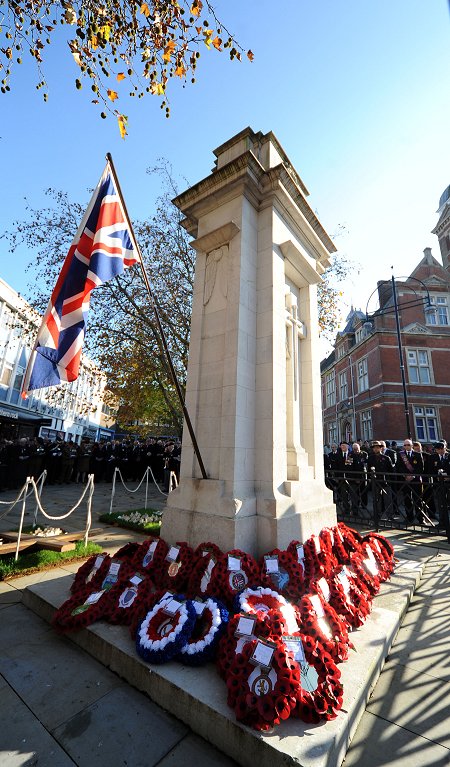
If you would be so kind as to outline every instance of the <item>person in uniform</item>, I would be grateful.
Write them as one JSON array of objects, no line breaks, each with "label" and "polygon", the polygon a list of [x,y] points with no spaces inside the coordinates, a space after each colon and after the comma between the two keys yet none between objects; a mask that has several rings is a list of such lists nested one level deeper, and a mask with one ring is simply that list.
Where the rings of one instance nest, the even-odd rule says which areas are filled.
[{"label": "person in uniform", "polygon": [[396,474],[401,483],[400,489],[403,499],[407,523],[412,525],[416,519],[421,524],[423,521],[423,497],[422,476],[425,472],[424,458],[421,452],[413,450],[413,444],[411,439],[408,438],[404,440],[403,450],[399,451],[396,467]]},{"label": "person in uniform", "polygon": [[368,457],[367,466],[368,478],[375,476],[375,490],[374,505],[377,505],[379,517],[386,513],[388,519],[392,518],[393,511],[391,503],[391,495],[389,489],[389,482],[393,472],[393,466],[390,458],[382,453],[382,441],[374,440],[371,445],[372,451]]},{"label": "person in uniform", "polygon": [[432,476],[433,500],[435,515],[440,527],[446,527],[446,520],[445,516],[449,514],[450,504],[450,455],[446,450],[446,446],[444,441],[440,441],[434,444],[434,452],[430,455],[429,466],[429,471]]}]

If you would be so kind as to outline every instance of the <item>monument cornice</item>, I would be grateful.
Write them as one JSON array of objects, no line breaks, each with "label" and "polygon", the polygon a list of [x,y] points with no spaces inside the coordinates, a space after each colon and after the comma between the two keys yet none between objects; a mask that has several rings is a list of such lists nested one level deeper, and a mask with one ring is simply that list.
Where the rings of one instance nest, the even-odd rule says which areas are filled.
[{"label": "monument cornice", "polygon": [[[298,212],[308,227],[301,228],[302,236],[307,238],[309,245],[317,255],[316,258],[324,270],[329,264],[329,254],[336,252],[336,247],[305,199],[302,188],[308,193],[303,184],[299,184],[300,179],[289,166],[282,163],[266,170],[252,151],[248,150],[219,169],[215,170],[207,177],[173,199],[173,203],[186,217],[182,224],[192,236],[196,239],[198,219],[216,205],[219,198],[222,203],[239,195],[244,195],[258,209],[262,209],[277,197],[294,222],[298,221]],[[300,231],[298,224],[294,227]]]}]

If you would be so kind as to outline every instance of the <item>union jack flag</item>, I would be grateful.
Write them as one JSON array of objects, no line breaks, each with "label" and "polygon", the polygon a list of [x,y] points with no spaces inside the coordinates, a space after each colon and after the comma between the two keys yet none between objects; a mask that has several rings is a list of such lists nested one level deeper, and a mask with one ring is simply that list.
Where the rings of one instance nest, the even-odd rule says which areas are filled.
[{"label": "union jack flag", "polygon": [[111,166],[108,162],[87,209],[67,255],[41,324],[23,382],[22,397],[30,390],[57,385],[75,380],[78,374],[87,318],[92,290],[116,276],[122,274],[126,268],[140,262],[140,255],[127,219],[115,184]]}]

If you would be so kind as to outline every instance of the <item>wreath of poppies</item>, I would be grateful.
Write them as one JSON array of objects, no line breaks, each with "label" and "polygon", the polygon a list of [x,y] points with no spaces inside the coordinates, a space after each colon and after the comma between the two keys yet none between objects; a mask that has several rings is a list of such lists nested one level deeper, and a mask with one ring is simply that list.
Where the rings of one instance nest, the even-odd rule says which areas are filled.
[{"label": "wreath of poppies", "polygon": [[[296,705],[292,712],[292,716],[307,722],[317,722],[321,720],[330,720],[336,717],[343,704],[343,688],[340,681],[341,673],[330,654],[326,651],[319,641],[315,641],[306,635],[299,635],[302,643],[305,661],[300,662],[301,672],[301,684],[296,697]],[[308,667],[314,670],[314,679],[311,679],[311,674]]]},{"label": "wreath of poppies", "polygon": [[154,590],[154,586],[152,580],[144,573],[135,570],[129,566],[127,577],[122,578],[108,593],[105,602],[105,616],[110,623],[114,624],[131,625],[136,612],[140,613],[147,602],[149,596]]},{"label": "wreath of poppies", "polygon": [[176,592],[184,591],[192,571],[194,551],[186,542],[177,542],[174,546],[169,547],[168,551],[159,568],[154,570],[152,574],[155,583],[158,588],[164,588]]},{"label": "wreath of poppies", "polygon": [[370,546],[380,568],[380,579],[384,581],[388,579],[392,573],[395,565],[394,551],[392,545],[382,536],[376,533],[370,533],[363,538],[363,547]]},{"label": "wreath of poppies", "polygon": [[106,598],[107,592],[103,590],[96,591],[86,585],[85,589],[81,588],[60,606],[53,616],[52,621],[52,625],[58,633],[65,633],[70,631],[82,629],[103,618],[106,612]]},{"label": "wreath of poppies", "polygon": [[[166,663],[179,653],[187,643],[191,635],[196,621],[197,613],[191,601],[181,601],[184,597],[168,596],[159,601],[148,613],[138,627],[136,635],[136,648],[139,655],[146,661],[150,663]],[[175,610],[170,614],[171,607],[175,601]]]},{"label": "wreath of poppies", "polygon": [[355,530],[349,527],[342,522],[339,522],[337,526],[341,532],[343,544],[346,550],[349,555],[354,552],[358,552],[360,550],[363,539],[361,535]]},{"label": "wreath of poppies", "polygon": [[111,560],[110,556],[105,551],[100,554],[91,556],[88,560],[81,565],[76,574],[70,589],[71,593],[75,593],[86,587],[95,590],[102,582],[108,570]]},{"label": "wreath of poppies", "polygon": [[326,601],[319,588],[315,594],[309,593],[302,598],[299,605],[299,609],[301,620],[301,632],[318,642],[337,664],[348,659],[348,650],[351,645],[348,634],[348,624],[345,616],[340,615],[333,605]]},{"label": "wreath of poppies", "polygon": [[162,538],[149,538],[140,545],[136,551],[130,563],[140,571],[143,571],[152,577],[153,572],[159,570],[167,554],[169,548],[167,543]]},{"label": "wreath of poppies", "polygon": [[333,547],[334,545],[334,534],[331,528],[323,527],[319,534],[320,546],[320,552],[318,555],[319,560],[322,565],[325,575],[327,579],[331,576],[331,572],[338,563],[338,561],[334,553]]},{"label": "wreath of poppies", "polygon": [[209,598],[204,601],[191,601],[196,613],[196,620],[187,642],[181,650],[178,658],[183,664],[194,666],[202,665],[215,657],[220,639],[224,632],[228,623],[229,613],[225,606],[215,599]]},{"label": "wreath of poppies", "polygon": [[138,627],[153,607],[165,597],[172,597],[175,595],[164,589],[157,589],[151,579],[147,578],[146,582],[145,591],[135,608],[131,617],[130,630],[131,639],[135,642]]},{"label": "wreath of poppies", "polygon": [[228,696],[227,701],[229,706],[234,709],[237,720],[260,731],[266,731],[289,717],[296,705],[300,686],[300,667],[294,660],[293,655],[281,645],[275,649],[270,668],[255,664],[249,661],[255,650],[259,640],[251,640],[245,644],[241,652],[236,655],[228,672],[227,682]]},{"label": "wreath of poppies", "polygon": [[363,584],[368,590],[372,597],[376,595],[380,589],[381,581],[379,575],[379,570],[375,560],[371,560],[364,551],[362,546],[359,552],[353,552],[350,556],[350,572],[354,573],[358,581],[358,585]]},{"label": "wreath of poppies", "polygon": [[275,588],[279,592],[287,598],[297,601],[303,593],[304,589],[304,572],[303,567],[289,551],[283,551],[277,548],[266,555],[260,560],[260,581],[263,586]]},{"label": "wreath of poppies", "polygon": [[205,596],[209,594],[209,588],[213,570],[217,562],[223,555],[219,547],[210,542],[206,542],[200,544],[194,552],[193,565],[185,593],[192,597],[197,596]]},{"label": "wreath of poppies", "polygon": [[318,560],[315,546],[308,545],[304,545],[299,541],[295,540],[290,543],[287,549],[288,553],[298,562],[303,571],[303,587],[305,592],[309,587],[309,583],[316,577],[321,577],[317,574],[319,573],[323,574],[320,568],[320,564]]},{"label": "wreath of poppies", "polygon": [[[207,592],[208,594],[217,598],[230,607],[235,596],[248,585],[253,585],[259,581],[259,567],[254,557],[238,549],[233,549],[219,558],[212,572],[211,579]],[[235,564],[239,564],[236,569],[229,569]]]},{"label": "wreath of poppies", "polygon": [[362,625],[370,611],[371,607],[370,594],[366,595],[361,592],[357,585],[356,578],[347,567],[344,565],[336,568],[330,581],[330,589],[334,607],[337,613],[345,619],[352,628],[356,628]]},{"label": "wreath of poppies", "polygon": [[337,560],[337,564],[343,565],[344,564],[348,564],[350,560],[349,556],[350,552],[346,547],[344,543],[343,533],[339,525],[337,525],[332,528],[333,538],[333,551],[335,555]]}]

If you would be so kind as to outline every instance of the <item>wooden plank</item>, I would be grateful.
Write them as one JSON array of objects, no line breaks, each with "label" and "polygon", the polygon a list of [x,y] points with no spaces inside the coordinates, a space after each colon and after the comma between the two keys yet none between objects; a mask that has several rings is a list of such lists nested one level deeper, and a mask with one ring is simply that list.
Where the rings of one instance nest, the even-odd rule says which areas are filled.
[{"label": "wooden plank", "polygon": [[[10,543],[4,543],[0,545],[0,556],[10,554],[12,553],[15,554],[17,547],[17,542],[12,542]],[[21,551],[34,545],[35,545],[36,541],[35,540],[29,541],[21,541],[19,547],[19,551]]]},{"label": "wooden plank", "polygon": [[41,550],[42,549],[60,552],[69,551],[75,550],[75,543],[68,541],[62,542],[55,541],[51,538],[37,538],[37,544]]}]

